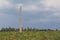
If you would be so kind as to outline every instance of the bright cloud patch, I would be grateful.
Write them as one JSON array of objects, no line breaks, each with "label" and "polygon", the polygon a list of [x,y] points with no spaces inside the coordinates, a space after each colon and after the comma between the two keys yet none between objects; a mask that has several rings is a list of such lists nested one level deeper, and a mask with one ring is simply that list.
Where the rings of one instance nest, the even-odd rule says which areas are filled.
[{"label": "bright cloud patch", "polygon": [[[60,8],[60,0],[37,0],[37,2],[35,2],[28,4],[29,3],[25,4],[23,2],[23,10],[26,11],[36,11],[41,9],[42,11],[42,9],[45,10],[49,10],[51,8],[55,9],[54,8],[57,10],[59,10]],[[39,3],[39,1],[40,1],[40,2]],[[34,3],[35,3],[35,4],[34,5]]]},{"label": "bright cloud patch", "polygon": [[42,0],[41,3],[46,7],[51,7],[56,8],[60,8],[60,0]]},{"label": "bright cloud patch", "polygon": [[11,7],[13,5],[7,0],[0,0],[0,7]]},{"label": "bright cloud patch", "polygon": [[23,10],[30,11],[37,11],[38,9],[39,8],[35,5],[26,5],[28,6],[24,6],[23,9]]}]

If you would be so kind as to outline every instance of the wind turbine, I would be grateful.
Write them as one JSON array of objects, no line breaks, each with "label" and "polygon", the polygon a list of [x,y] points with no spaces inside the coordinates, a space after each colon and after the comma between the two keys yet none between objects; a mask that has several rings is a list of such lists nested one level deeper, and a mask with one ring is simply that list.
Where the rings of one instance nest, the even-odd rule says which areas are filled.
[{"label": "wind turbine", "polygon": [[19,32],[22,32],[22,4],[20,4],[20,28]]}]

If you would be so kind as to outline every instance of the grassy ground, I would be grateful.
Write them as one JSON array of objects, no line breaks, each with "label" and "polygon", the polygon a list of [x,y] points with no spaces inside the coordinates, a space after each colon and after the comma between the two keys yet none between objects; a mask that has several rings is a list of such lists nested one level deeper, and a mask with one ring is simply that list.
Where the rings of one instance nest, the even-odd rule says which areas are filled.
[{"label": "grassy ground", "polygon": [[29,32],[26,31],[21,33],[17,32],[0,32],[0,40],[60,40],[60,31],[27,31]]}]

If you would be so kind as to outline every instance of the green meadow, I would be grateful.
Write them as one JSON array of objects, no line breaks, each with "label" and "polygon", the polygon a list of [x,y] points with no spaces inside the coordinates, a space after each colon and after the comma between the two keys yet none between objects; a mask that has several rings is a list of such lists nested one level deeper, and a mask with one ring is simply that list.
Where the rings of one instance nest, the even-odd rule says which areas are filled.
[{"label": "green meadow", "polygon": [[60,31],[25,31],[21,33],[19,32],[0,32],[0,40],[60,40]]}]

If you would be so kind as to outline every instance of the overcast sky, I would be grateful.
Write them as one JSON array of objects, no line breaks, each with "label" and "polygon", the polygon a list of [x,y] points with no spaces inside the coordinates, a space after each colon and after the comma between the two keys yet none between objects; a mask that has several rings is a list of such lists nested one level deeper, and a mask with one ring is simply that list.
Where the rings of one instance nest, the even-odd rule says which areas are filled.
[{"label": "overcast sky", "polygon": [[48,29],[60,29],[60,0],[0,0],[0,28],[5,27],[9,27],[9,26],[17,28],[19,28],[19,9],[21,4],[22,4],[23,10],[23,26],[24,28],[29,27],[34,27],[32,28],[36,27],[34,28]]}]

